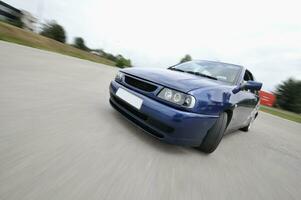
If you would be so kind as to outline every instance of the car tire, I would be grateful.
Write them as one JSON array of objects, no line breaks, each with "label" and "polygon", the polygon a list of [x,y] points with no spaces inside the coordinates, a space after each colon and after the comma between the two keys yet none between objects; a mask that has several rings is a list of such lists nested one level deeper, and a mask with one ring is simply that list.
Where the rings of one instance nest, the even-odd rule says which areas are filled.
[{"label": "car tire", "polygon": [[228,119],[227,113],[223,112],[224,113],[221,113],[219,118],[218,118],[216,122],[211,129],[210,128],[202,143],[199,147],[200,150],[206,153],[212,153],[218,146],[223,136],[227,126],[227,117]]}]

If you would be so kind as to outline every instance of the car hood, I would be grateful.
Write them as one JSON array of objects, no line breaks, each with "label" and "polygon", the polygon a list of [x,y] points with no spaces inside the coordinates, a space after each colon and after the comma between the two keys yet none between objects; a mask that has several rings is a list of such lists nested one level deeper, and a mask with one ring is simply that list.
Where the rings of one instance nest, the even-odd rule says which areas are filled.
[{"label": "car hood", "polygon": [[127,68],[120,71],[146,80],[168,87],[179,91],[186,92],[196,89],[221,85],[220,81],[213,80],[195,75],[182,72],[175,71],[167,69],[151,68]]}]

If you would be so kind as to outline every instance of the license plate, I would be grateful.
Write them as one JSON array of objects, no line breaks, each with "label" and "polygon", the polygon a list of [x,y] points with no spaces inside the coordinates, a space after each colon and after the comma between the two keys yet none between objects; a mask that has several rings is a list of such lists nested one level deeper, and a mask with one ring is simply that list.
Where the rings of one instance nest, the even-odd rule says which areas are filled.
[{"label": "license plate", "polygon": [[141,108],[143,101],[142,99],[127,91],[121,88],[119,88],[116,93],[117,96],[131,105],[139,110]]}]

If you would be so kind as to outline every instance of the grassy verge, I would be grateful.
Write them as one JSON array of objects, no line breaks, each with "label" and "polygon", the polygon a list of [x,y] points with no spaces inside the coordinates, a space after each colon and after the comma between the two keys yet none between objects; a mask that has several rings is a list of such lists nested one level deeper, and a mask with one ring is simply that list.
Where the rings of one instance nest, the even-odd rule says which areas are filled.
[{"label": "grassy verge", "polygon": [[287,111],[275,108],[264,106],[260,106],[260,109],[261,111],[269,113],[283,118],[286,119],[300,123],[301,123],[301,115],[299,114],[294,113]]},{"label": "grassy verge", "polygon": [[41,49],[59,53],[91,61],[108,65],[115,66],[114,62],[109,60],[82,50],[75,48],[70,45],[61,43],[52,39],[48,38],[32,32],[27,31],[11,25],[1,22],[0,23],[0,40],[11,42],[27,46]]}]

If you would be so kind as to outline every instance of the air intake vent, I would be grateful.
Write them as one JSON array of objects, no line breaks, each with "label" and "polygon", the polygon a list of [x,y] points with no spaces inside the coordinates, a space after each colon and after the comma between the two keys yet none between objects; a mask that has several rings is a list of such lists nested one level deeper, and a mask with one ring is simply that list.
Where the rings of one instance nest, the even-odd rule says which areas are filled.
[{"label": "air intake vent", "polygon": [[129,85],[131,86],[147,92],[152,92],[156,90],[157,88],[158,87],[154,85],[143,81],[141,80],[136,79],[129,76],[125,76],[125,82]]}]

